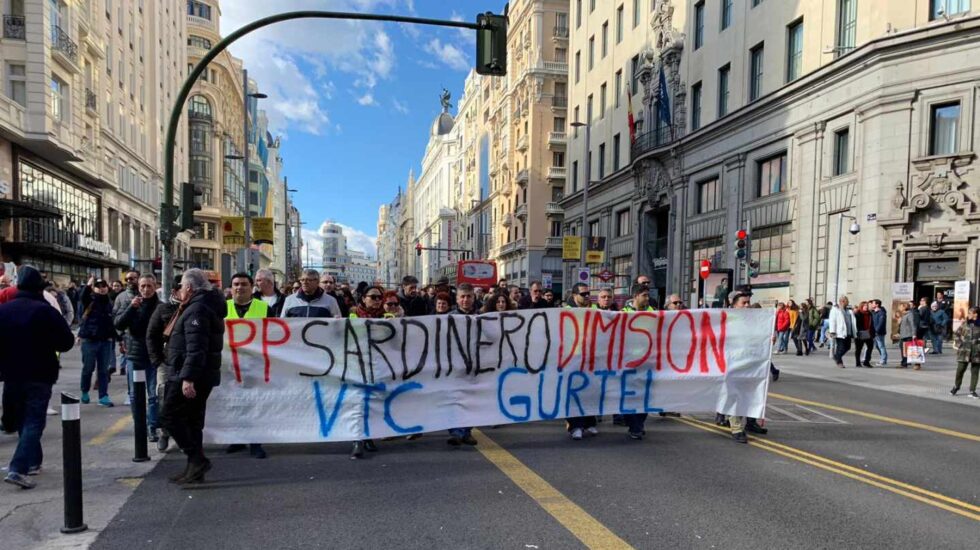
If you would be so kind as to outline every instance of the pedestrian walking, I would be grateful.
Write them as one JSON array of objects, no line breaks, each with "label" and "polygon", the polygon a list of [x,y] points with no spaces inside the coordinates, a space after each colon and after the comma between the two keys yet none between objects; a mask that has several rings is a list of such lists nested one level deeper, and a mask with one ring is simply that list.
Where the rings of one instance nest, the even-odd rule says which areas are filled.
[{"label": "pedestrian walking", "polygon": [[[168,376],[165,363],[166,359],[166,345],[168,338],[165,334],[165,330],[176,313],[182,301],[181,282],[181,276],[176,276],[169,299],[160,301],[153,312],[146,330],[146,346],[151,365],[155,368],[156,374],[155,386],[158,406],[158,423],[160,430],[157,448],[159,452],[166,452],[169,446],[170,438],[169,432],[159,419],[162,418],[165,406],[164,397]],[[148,379],[147,384],[152,382]]]},{"label": "pedestrian walking", "polygon": [[853,339],[857,332],[855,320],[853,313],[849,306],[849,299],[845,296],[841,296],[837,305],[832,308],[829,320],[828,336],[834,340],[834,352],[833,357],[836,365],[840,368],[845,368],[843,361],[843,356],[850,350]]},{"label": "pedestrian walking", "polygon": [[[450,312],[455,315],[472,316],[479,313],[475,306],[475,296],[472,285],[468,283],[462,283],[457,287],[456,303],[456,307]],[[462,444],[471,445],[477,445],[477,441],[472,435],[472,427],[457,427],[449,430],[449,436],[447,443],[452,446],[458,447]]]},{"label": "pedestrian walking", "polygon": [[126,355],[131,368],[127,376],[129,398],[131,403],[133,398],[132,371],[144,371],[146,379],[146,417],[148,441],[158,443],[158,397],[154,386],[156,379],[156,368],[150,359],[147,343],[147,330],[151,319],[160,301],[156,291],[156,278],[148,273],[138,280],[138,295],[127,303],[125,307],[115,315],[115,328],[124,335]]},{"label": "pedestrian walking", "polygon": [[783,354],[787,352],[790,333],[791,331],[791,321],[789,311],[784,303],[780,302],[776,306],[776,315],[775,328],[777,336],[777,347],[776,354]]},{"label": "pedestrian walking", "polygon": [[819,347],[822,348],[826,346],[830,341],[832,344],[832,340],[828,340],[827,335],[829,327],[829,316],[834,306],[832,302],[828,301],[820,310],[821,328],[819,338]]},{"label": "pedestrian walking", "polygon": [[165,392],[162,422],[187,457],[186,468],[180,473],[169,478],[172,482],[183,484],[202,482],[212,466],[203,449],[203,430],[205,425],[207,400],[213,388],[220,383],[221,352],[223,347],[225,302],[221,290],[212,287],[204,271],[194,268],[185,272],[182,277],[182,303],[163,333],[169,339],[166,349],[166,365],[168,376]]},{"label": "pedestrian walking", "polygon": [[871,312],[869,310],[867,302],[861,301],[854,313],[856,331],[854,340],[856,368],[864,367],[871,368],[870,360],[871,356],[873,341],[873,321]]},{"label": "pedestrian walking", "polygon": [[872,332],[874,341],[874,345],[879,354],[880,360],[876,365],[882,367],[887,366],[887,359],[888,357],[886,343],[888,320],[887,312],[879,298],[871,301],[872,317]]},{"label": "pedestrian walking", "polygon": [[320,273],[313,269],[305,269],[300,280],[301,284],[300,291],[286,298],[281,313],[281,317],[286,318],[298,317],[303,318],[320,318],[324,317],[341,318],[341,310],[336,299],[328,294],[319,286],[320,280]]},{"label": "pedestrian walking", "polygon": [[115,406],[108,394],[110,379],[110,369],[114,355],[114,346],[119,337],[114,327],[112,312],[113,307],[109,299],[109,285],[105,280],[92,278],[82,290],[81,299],[84,308],[77,339],[81,342],[83,367],[81,375],[81,403],[86,404],[90,402],[90,394],[92,375],[96,374],[99,405],[106,407]]},{"label": "pedestrian walking", "polygon": [[797,356],[803,356],[805,346],[804,342],[806,329],[805,328],[805,313],[794,301],[790,300],[788,308],[790,317],[790,337],[793,342]]},{"label": "pedestrian walking", "polygon": [[819,335],[822,324],[820,311],[815,306],[812,299],[808,299],[806,303],[806,326],[806,343],[807,343],[805,355],[815,352],[815,338]]},{"label": "pedestrian walking", "polygon": [[[253,292],[253,280],[248,273],[240,272],[232,275],[232,299],[226,302],[225,319],[263,319],[271,316],[271,310],[267,302],[257,297]],[[268,455],[260,443],[252,443],[247,446],[243,444],[231,444],[226,449],[226,453],[235,453],[248,448],[252,457],[258,459],[265,459]]]},{"label": "pedestrian walking", "polygon": [[980,375],[980,326],[977,325],[979,308],[975,306],[968,309],[966,321],[954,333],[954,347],[957,352],[957,365],[954,386],[949,393],[955,396],[961,387],[963,377],[968,367],[971,373],[969,397],[978,399],[977,389],[978,379]]},{"label": "pedestrian walking", "polygon": [[927,348],[931,343],[930,333],[931,329],[931,310],[927,297],[921,297],[919,303],[917,310],[917,316],[918,323],[916,333],[916,338],[924,341],[927,347],[926,352],[931,351]]},{"label": "pedestrian walking", "polygon": [[[910,303],[902,303],[899,307],[900,322],[899,323],[899,345],[902,358],[899,369],[908,367],[906,344],[916,339],[918,327],[917,309]],[[914,368],[918,368],[917,364]]]},{"label": "pedestrian walking", "polygon": [[35,488],[36,483],[28,477],[40,474],[43,461],[42,437],[46,424],[47,411],[53,386],[57,381],[60,367],[58,354],[70,350],[74,343],[74,335],[59,311],[52,309],[42,295],[45,283],[39,271],[30,266],[21,266],[18,271],[17,292],[12,300],[0,305],[0,379],[4,380],[3,395],[3,427],[5,431],[18,433],[18,442],[3,481],[27,489]]},{"label": "pedestrian walking", "polygon": [[932,354],[942,354],[943,343],[949,323],[950,319],[949,315],[946,310],[942,308],[940,302],[932,302],[930,309],[930,338],[932,342]]},{"label": "pedestrian walking", "polygon": [[[716,424],[722,424],[727,421],[734,442],[748,444],[747,432],[762,434],[766,434],[768,429],[758,424],[757,419],[740,416],[729,416],[723,422],[718,418],[723,415],[716,414]],[[745,309],[751,307],[752,292],[748,287],[743,287],[736,290],[733,294],[730,301],[732,309]],[[770,368],[774,368],[771,363]]]}]

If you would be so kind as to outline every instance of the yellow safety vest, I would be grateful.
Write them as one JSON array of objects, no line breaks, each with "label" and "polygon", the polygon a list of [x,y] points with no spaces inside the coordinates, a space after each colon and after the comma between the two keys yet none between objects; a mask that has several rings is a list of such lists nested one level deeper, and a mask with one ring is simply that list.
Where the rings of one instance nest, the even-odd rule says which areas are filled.
[{"label": "yellow safety vest", "polygon": [[358,314],[354,312],[350,312],[348,316],[349,319],[355,319],[359,318]]},{"label": "yellow safety vest", "polygon": [[[625,312],[636,312],[639,311],[630,306],[626,306],[620,311]],[[653,307],[648,305],[643,311],[652,312],[657,311]]]},{"label": "yellow safety vest", "polygon": [[239,317],[236,309],[234,300],[227,300],[227,308],[226,319],[238,319],[243,318],[247,319],[260,318],[264,318],[268,317],[269,307],[267,303],[260,299],[254,299],[250,302],[249,308],[244,317]]},{"label": "yellow safety vest", "polygon": [[[563,307],[566,309],[583,309],[583,308],[577,306],[573,306],[566,304]],[[597,305],[598,304],[592,303],[591,305],[585,308],[584,309],[592,309],[594,310],[599,309]]]}]

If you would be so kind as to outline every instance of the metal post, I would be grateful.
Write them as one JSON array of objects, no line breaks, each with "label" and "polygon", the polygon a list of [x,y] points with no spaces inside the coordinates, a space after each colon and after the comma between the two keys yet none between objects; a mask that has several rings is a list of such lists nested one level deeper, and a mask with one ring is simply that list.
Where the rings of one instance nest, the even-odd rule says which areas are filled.
[{"label": "metal post", "polygon": [[838,236],[837,259],[834,293],[831,297],[831,301],[836,303],[840,293],[839,290],[839,281],[842,246],[842,227],[844,216],[842,212],[839,217],[839,232]]},{"label": "metal post", "polygon": [[83,521],[82,477],[81,456],[80,411],[79,399],[75,396],[62,391],[61,402],[63,457],[64,515],[65,520],[61,532],[66,534],[79,533],[87,530],[87,526]]},{"label": "metal post", "polygon": [[150,460],[147,447],[147,423],[146,418],[147,410],[146,387],[147,389],[146,370],[131,369],[132,391],[132,411],[134,423],[134,462],[144,462]]},{"label": "metal post", "polygon": [[585,124],[585,149],[586,153],[585,160],[585,173],[583,193],[583,233],[582,256],[582,265],[588,266],[586,259],[590,236],[589,211],[588,205],[589,187],[591,176],[590,130],[591,120]]},{"label": "metal post", "polygon": [[243,122],[244,150],[243,154],[244,174],[244,183],[246,190],[246,206],[244,214],[244,243],[245,253],[242,259],[242,265],[238,266],[240,271],[251,273],[252,270],[250,249],[251,245],[251,197],[250,164],[249,131],[250,130],[248,109],[249,105],[249,97],[248,74],[247,69],[243,69]]}]

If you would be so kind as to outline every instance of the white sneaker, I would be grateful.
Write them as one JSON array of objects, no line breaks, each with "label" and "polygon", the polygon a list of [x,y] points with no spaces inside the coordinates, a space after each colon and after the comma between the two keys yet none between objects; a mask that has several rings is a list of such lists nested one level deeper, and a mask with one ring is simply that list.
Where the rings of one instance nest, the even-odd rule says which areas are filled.
[{"label": "white sneaker", "polygon": [[50,416],[60,414],[55,409],[48,407],[50,408],[47,408],[46,414]]},{"label": "white sneaker", "polygon": [[126,406],[130,406],[131,404],[131,399],[127,396],[124,401],[123,405]]},{"label": "white sneaker", "polygon": [[599,430],[595,427],[590,427],[586,429],[586,432],[590,435],[595,436],[599,434]]},{"label": "white sneaker", "polygon": [[571,434],[571,438],[574,440],[581,440],[583,437],[583,430],[580,428],[576,428],[572,430]]}]

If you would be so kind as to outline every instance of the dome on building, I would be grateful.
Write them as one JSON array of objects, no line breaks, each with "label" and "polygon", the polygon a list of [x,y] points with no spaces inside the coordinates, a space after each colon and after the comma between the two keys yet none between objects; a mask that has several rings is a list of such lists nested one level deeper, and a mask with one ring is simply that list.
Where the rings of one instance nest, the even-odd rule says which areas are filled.
[{"label": "dome on building", "polygon": [[439,136],[449,134],[452,130],[454,126],[454,119],[452,115],[447,112],[441,112],[432,124],[431,133],[432,136]]}]

